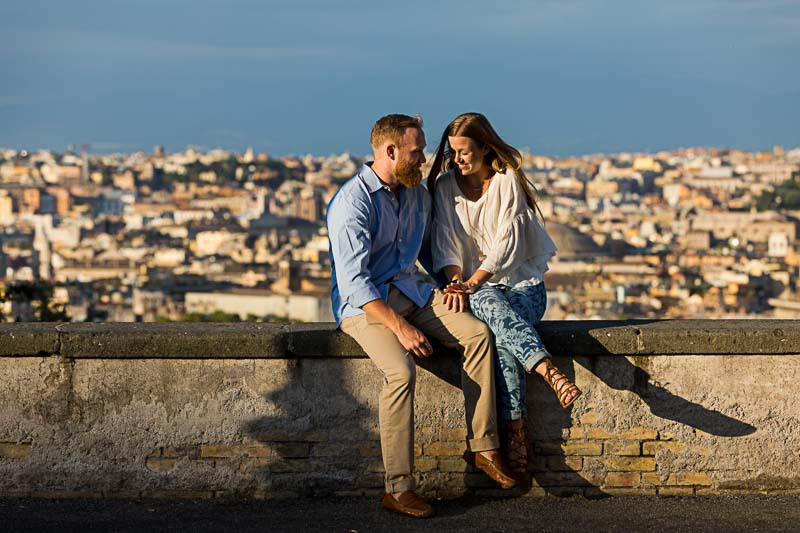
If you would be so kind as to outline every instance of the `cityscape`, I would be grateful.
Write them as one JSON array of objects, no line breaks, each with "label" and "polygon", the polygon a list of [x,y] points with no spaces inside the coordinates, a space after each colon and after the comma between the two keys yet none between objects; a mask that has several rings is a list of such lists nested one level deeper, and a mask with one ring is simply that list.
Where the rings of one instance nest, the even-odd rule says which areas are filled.
[{"label": "cityscape", "polygon": [[[367,159],[350,153],[276,157],[249,149],[239,153],[221,149],[169,152],[157,145],[150,153],[90,154],[90,146],[70,147],[65,152],[0,149],[0,312],[3,321],[144,322],[193,321],[256,321],[331,322],[330,267],[325,219],[326,205],[340,187]],[[800,267],[796,239],[800,208],[800,148],[775,147],[769,152],[697,147],[650,153],[593,154],[577,157],[557,157],[525,152],[523,170],[539,193],[539,206],[559,250],[545,278],[549,293],[545,320],[667,318],[800,318]]]}]

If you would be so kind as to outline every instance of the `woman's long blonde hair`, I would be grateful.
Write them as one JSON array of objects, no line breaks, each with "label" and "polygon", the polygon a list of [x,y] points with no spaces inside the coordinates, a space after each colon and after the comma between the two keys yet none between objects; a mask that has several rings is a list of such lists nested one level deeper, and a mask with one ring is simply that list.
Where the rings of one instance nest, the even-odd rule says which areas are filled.
[{"label": "woman's long blonde hair", "polygon": [[485,116],[479,113],[465,113],[458,116],[445,128],[435,154],[428,178],[428,190],[433,196],[435,189],[437,176],[451,170],[460,173],[453,160],[452,151],[449,145],[448,136],[461,136],[470,138],[482,147],[488,147],[489,151],[484,155],[484,163],[489,163],[495,172],[504,173],[510,168],[514,171],[516,178],[526,195],[526,201],[529,207],[541,217],[541,212],[538,207],[536,199],[536,188],[529,182],[522,169],[522,156],[519,151],[502,140]]}]

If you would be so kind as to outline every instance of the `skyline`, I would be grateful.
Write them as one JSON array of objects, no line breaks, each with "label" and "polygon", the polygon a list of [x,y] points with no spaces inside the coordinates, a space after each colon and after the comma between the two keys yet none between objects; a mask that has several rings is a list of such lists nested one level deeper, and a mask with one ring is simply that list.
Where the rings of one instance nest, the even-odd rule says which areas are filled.
[{"label": "skyline", "polygon": [[69,145],[92,144],[91,153],[147,151],[159,143],[172,153],[193,146],[241,151],[249,146],[276,155],[315,153],[368,153],[369,129],[377,117],[390,112],[419,113],[424,117],[429,152],[433,150],[446,123],[460,112],[476,110],[485,113],[509,143],[532,152],[558,156],[621,152],[651,152],[691,146],[710,146],[754,150],[800,146],[800,76],[792,60],[800,55],[800,3],[786,1],[716,0],[643,5],[627,1],[508,2],[491,6],[474,1],[379,6],[364,2],[227,2],[137,2],[135,6],[106,2],[83,2],[80,9],[49,0],[6,5],[0,29],[6,37],[0,67],[10,81],[0,89],[0,147],[63,150]]}]

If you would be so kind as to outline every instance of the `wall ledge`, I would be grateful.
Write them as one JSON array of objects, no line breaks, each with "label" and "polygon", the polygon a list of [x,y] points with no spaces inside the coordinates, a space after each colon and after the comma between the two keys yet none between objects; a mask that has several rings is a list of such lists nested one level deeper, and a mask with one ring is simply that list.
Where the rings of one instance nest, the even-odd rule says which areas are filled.
[{"label": "wall ledge", "polygon": [[[260,359],[327,358],[331,357],[360,358],[367,356],[349,336],[337,331],[333,323],[300,323],[296,324],[242,323],[230,324],[208,323],[0,323],[0,357],[57,356],[72,358],[125,359],[131,358],[184,359]],[[800,320],[741,320],[545,321],[538,328],[545,343],[554,355],[578,355],[586,356],[609,355],[776,355],[800,353]]]}]

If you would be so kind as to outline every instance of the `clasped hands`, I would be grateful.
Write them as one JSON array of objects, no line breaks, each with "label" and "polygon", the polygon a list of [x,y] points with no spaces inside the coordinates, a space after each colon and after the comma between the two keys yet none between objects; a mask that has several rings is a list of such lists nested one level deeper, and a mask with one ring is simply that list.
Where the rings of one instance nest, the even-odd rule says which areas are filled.
[{"label": "clasped hands", "polygon": [[477,289],[478,285],[474,283],[466,282],[459,280],[453,280],[447,284],[444,290],[444,294],[443,301],[449,311],[461,312],[467,310],[469,306],[469,295],[474,293]]}]

